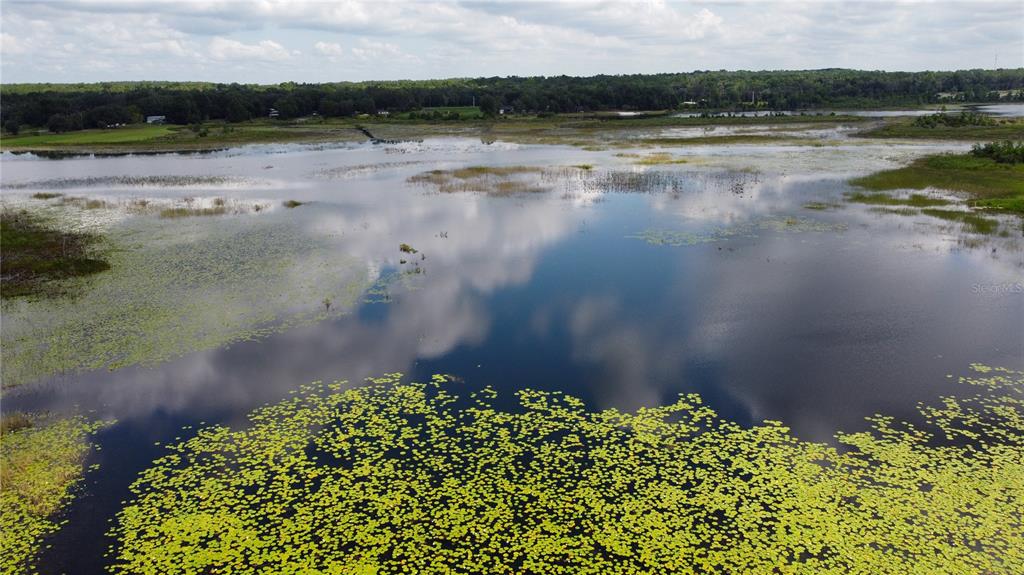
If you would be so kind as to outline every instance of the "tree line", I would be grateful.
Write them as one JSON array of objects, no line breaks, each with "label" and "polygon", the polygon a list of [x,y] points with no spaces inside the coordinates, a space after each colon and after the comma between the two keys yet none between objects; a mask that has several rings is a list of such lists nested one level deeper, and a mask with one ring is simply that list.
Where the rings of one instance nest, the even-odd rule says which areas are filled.
[{"label": "tree line", "polygon": [[770,110],[916,105],[960,100],[974,102],[1024,100],[1024,69],[972,70],[941,72],[889,72],[830,69],[807,71],[704,71],[670,74],[528,77],[501,77],[439,80],[345,83],[256,85],[166,82],[130,82],[83,84],[15,84],[1,87],[0,121],[8,132],[16,132],[21,126],[47,127],[56,132],[138,122],[151,115],[164,115],[169,123],[188,124],[210,120],[239,122],[267,116],[272,108],[282,120],[316,114],[330,118],[381,112],[405,112],[434,107],[485,105],[510,108],[519,113],[556,113],[610,110],[657,110],[687,108],[710,110],[736,110],[756,108]]}]

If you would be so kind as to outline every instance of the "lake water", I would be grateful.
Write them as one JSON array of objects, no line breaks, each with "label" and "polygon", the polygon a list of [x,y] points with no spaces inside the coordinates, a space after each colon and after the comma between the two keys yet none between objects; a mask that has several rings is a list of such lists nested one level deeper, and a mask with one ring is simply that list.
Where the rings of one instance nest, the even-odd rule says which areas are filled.
[{"label": "lake water", "polygon": [[[127,250],[150,254],[134,262],[146,273],[97,277],[67,304],[18,304],[4,310],[6,376],[26,380],[4,394],[4,409],[80,413],[118,421],[97,435],[99,471],[91,474],[42,560],[41,572],[102,573],[108,540],[104,535],[136,475],[164,452],[160,446],[202,422],[244,426],[246,413],[312,381],[346,379],[356,385],[366,377],[399,371],[416,380],[439,372],[456,375],[466,390],[490,385],[505,396],[520,388],[566,391],[596,408],[633,409],[670,402],[677,394],[695,392],[722,415],[747,426],[768,419],[783,421],[799,438],[829,442],[836,430],[858,430],[874,412],[911,418],[917,405],[951,393],[945,374],[960,373],[972,362],[1024,369],[1024,232],[1018,219],[993,216],[985,230],[913,210],[895,211],[846,201],[847,178],[895,165],[943,146],[893,146],[868,142],[845,146],[701,146],[671,151],[687,163],[644,165],[652,149],[587,151],[569,147],[486,144],[470,139],[430,139],[397,145],[261,146],[210,154],[46,159],[4,155],[2,168],[5,202],[43,205],[27,195],[46,189],[105,201],[103,209],[71,209],[80,223],[103,231]],[[148,202],[210,206],[219,197],[237,214],[164,220],[137,206]],[[14,337],[37,338],[41,326],[56,326],[71,342],[59,360],[34,358]],[[97,334],[134,350],[118,370],[88,364],[104,347],[84,340]],[[471,166],[528,166],[497,174],[454,176],[445,171]],[[104,312],[122,305],[139,319]],[[286,199],[304,203],[293,210],[280,205]],[[160,257],[178,262],[161,269]]]}]

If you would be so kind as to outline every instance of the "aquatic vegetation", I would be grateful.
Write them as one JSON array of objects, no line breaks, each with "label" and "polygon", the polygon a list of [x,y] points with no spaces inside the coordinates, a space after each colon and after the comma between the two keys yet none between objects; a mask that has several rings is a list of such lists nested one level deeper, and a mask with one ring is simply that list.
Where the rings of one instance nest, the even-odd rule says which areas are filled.
[{"label": "aquatic vegetation", "polygon": [[904,216],[911,216],[919,214],[919,210],[911,207],[871,207],[867,210],[873,213],[888,214]]},{"label": "aquatic vegetation", "polygon": [[803,208],[808,209],[822,211],[839,208],[841,205],[836,203],[820,202],[807,202],[802,205]]},{"label": "aquatic vegetation", "polygon": [[412,176],[407,180],[411,183],[430,186],[443,193],[475,192],[501,196],[521,193],[545,191],[527,176],[535,176],[544,172],[545,168],[529,166],[470,166],[452,170],[433,170]]},{"label": "aquatic vegetation", "polygon": [[422,272],[421,268],[417,267],[411,270],[399,271],[389,271],[381,274],[363,293],[363,303],[373,304],[378,303],[390,303],[394,301],[395,294],[401,291],[408,291],[419,289],[420,285],[414,279]]},{"label": "aquatic vegetation", "polygon": [[26,414],[21,412],[16,412],[12,413],[7,413],[0,415],[0,435],[21,429],[27,428],[33,425],[32,419]]},{"label": "aquatic vegetation", "polygon": [[845,223],[834,223],[797,217],[788,217],[784,218],[769,218],[728,226],[716,227],[704,230],[688,231],[661,229],[650,229],[626,236],[627,239],[640,239],[651,245],[659,245],[676,247],[721,241],[735,237],[756,238],[761,231],[788,232],[842,232],[848,228]]},{"label": "aquatic vegetation", "polygon": [[287,208],[295,208],[300,206],[304,204],[306,202],[302,202],[294,200],[287,200],[282,203],[283,206]]},{"label": "aquatic vegetation", "polygon": [[896,197],[886,193],[870,193],[856,192],[846,196],[846,200],[851,202],[875,205],[905,206],[920,207],[949,205],[951,201],[941,198],[937,198],[920,194],[912,194],[907,198]]},{"label": "aquatic vegetation", "polygon": [[411,165],[423,163],[417,159],[412,161],[394,162],[384,162],[343,166],[323,169],[316,171],[313,175],[318,178],[333,179],[361,178],[378,172],[403,168]]},{"label": "aquatic vegetation", "polygon": [[[25,182],[5,183],[5,187],[12,190],[31,189],[67,189],[101,187],[121,187],[130,188],[161,187],[221,186],[228,184],[238,184],[251,183],[246,179],[224,176],[192,176],[170,175],[136,176],[118,175],[116,176],[92,176],[69,178],[58,178]],[[55,197],[63,194],[36,194],[32,197],[44,195]]]},{"label": "aquatic vegetation", "polygon": [[24,210],[0,208],[0,243],[3,249],[0,253],[0,291],[4,299],[32,295],[56,295],[68,289],[60,280],[94,274],[110,269],[110,263],[98,256],[97,246],[101,238],[95,234],[62,230],[53,225],[41,216]]},{"label": "aquatic vegetation", "polygon": [[678,164],[683,164],[688,162],[687,158],[678,156],[665,152],[653,153],[643,155],[639,154],[625,153],[616,154],[616,157],[631,158],[636,165],[655,165]]},{"label": "aquatic vegetation", "polygon": [[9,429],[5,426],[0,438],[0,519],[0,546],[4,555],[0,572],[5,575],[32,572],[32,560],[46,536],[56,531],[61,525],[55,515],[73,496],[75,485],[81,480],[84,460],[90,448],[89,436],[108,423],[86,421],[79,417],[61,420],[36,422],[32,425]]},{"label": "aquatic vegetation", "polygon": [[955,126],[942,125],[926,126],[915,125],[915,119],[899,118],[888,121],[879,127],[864,130],[853,135],[860,137],[881,138],[945,139],[943,140],[1019,140],[1024,138],[1024,122],[1019,119],[1010,119],[998,120],[989,125],[975,125],[967,124]]},{"label": "aquatic vegetation", "polygon": [[399,251],[403,253],[414,254],[419,252],[417,250],[408,244],[402,242],[399,247]]},{"label": "aquatic vegetation", "polygon": [[[141,364],[150,365],[191,352],[258,338],[348,312],[368,284],[365,265],[338,252],[336,244],[309,235],[292,222],[220,220],[213,226],[202,218],[160,219],[138,218],[125,221],[107,233],[111,269],[77,291],[75,298],[56,298],[4,306],[2,381],[5,387],[26,383],[54,374]],[[328,311],[320,303],[325,296],[335,302]]]},{"label": "aquatic vegetation", "polygon": [[35,199],[46,200],[57,198],[63,196],[63,193],[47,192],[38,192],[31,195],[31,197]]},{"label": "aquatic vegetation", "polygon": [[783,218],[765,218],[756,223],[762,229],[771,230],[779,232],[841,232],[846,231],[848,226],[844,223],[840,223],[828,222],[806,218],[790,216]]},{"label": "aquatic vegetation", "polygon": [[956,155],[942,154],[922,158],[905,167],[880,172],[851,180],[851,184],[872,190],[916,189],[935,188],[968,193],[971,197],[970,205],[980,207],[1024,213],[1024,164],[1004,164],[987,157],[976,157],[969,154]]},{"label": "aquatic vegetation", "polygon": [[223,215],[229,212],[222,206],[216,206],[207,208],[192,208],[186,207],[168,208],[160,211],[159,218],[176,218],[202,216],[212,216]]},{"label": "aquatic vegetation", "polygon": [[985,217],[975,213],[950,210],[934,209],[923,209],[920,213],[948,221],[958,222],[963,224],[965,229],[972,232],[982,234],[993,234],[999,227],[997,220]]},{"label": "aquatic vegetation", "polygon": [[868,431],[836,434],[837,447],[798,440],[778,421],[746,428],[721,419],[695,394],[682,395],[668,405],[632,412],[588,410],[582,401],[557,392],[520,390],[515,408],[497,409],[497,393],[489,388],[459,396],[446,376],[436,376],[428,383],[403,383],[397,373],[374,379],[366,386],[347,390],[345,382],[306,386],[290,399],[255,411],[247,428],[209,427],[169,449],[132,487],[134,498],[117,516],[114,573],[455,573],[879,573],[1010,573],[1024,563],[1024,373],[980,367],[964,383],[980,390],[974,397],[946,397],[938,405],[922,406],[919,425],[875,415]]}]

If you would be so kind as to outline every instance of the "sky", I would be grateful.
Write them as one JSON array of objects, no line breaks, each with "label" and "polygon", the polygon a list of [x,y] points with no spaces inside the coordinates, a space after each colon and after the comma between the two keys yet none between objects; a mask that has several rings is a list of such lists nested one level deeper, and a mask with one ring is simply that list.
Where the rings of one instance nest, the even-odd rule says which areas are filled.
[{"label": "sky", "polygon": [[261,0],[252,1],[0,0],[0,82],[80,82],[134,80],[206,81],[252,83],[319,82],[497,76],[626,74],[728,69],[737,70],[844,68],[902,71],[1024,67],[1024,0],[951,2],[947,1],[675,2],[660,0],[485,1]]}]

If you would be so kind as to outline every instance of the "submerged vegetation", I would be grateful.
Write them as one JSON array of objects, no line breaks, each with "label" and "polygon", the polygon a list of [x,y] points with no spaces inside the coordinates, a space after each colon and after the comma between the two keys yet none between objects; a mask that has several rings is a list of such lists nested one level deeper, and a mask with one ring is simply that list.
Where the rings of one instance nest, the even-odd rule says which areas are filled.
[{"label": "submerged vegetation", "polygon": [[[1,366],[3,387],[16,386],[55,374],[160,362],[191,352],[253,339],[347,312],[368,284],[364,265],[338,253],[330,243],[312,238],[289,222],[249,223],[225,220],[214,227],[198,218],[141,218],[124,222],[108,232],[110,271],[100,276],[74,298],[56,298],[3,308],[2,342],[4,354]],[[327,311],[320,303],[325,296],[336,302]]]},{"label": "submerged vegetation", "polygon": [[677,247],[689,246],[726,240],[735,237],[755,238],[762,231],[787,232],[841,232],[847,230],[847,225],[843,223],[835,223],[796,217],[787,217],[783,218],[766,218],[756,221],[699,231],[686,231],[659,229],[651,229],[625,236],[629,239],[638,239],[652,245]]},{"label": "submerged vegetation", "polygon": [[1013,164],[999,163],[990,158],[966,154],[959,155],[943,154],[924,157],[903,168],[884,171],[851,180],[851,184],[871,190],[923,189],[932,188],[963,192],[972,195],[970,206],[1024,213],[1024,164]]},{"label": "submerged vegetation", "polygon": [[35,555],[45,537],[58,529],[60,524],[56,514],[72,498],[75,485],[80,481],[85,457],[90,449],[89,436],[106,424],[87,421],[79,416],[68,419],[35,422],[10,429],[6,423],[0,438],[0,546],[4,555],[0,572],[4,575],[33,572],[31,566]]},{"label": "submerged vegetation", "polygon": [[920,213],[944,220],[961,223],[967,231],[982,234],[990,234],[998,230],[999,225],[997,220],[985,217],[976,213],[942,209],[923,209]]},{"label": "submerged vegetation", "polygon": [[949,200],[918,194],[911,194],[909,197],[903,198],[884,193],[869,193],[857,192],[847,196],[847,200],[851,202],[874,205],[925,207],[947,205],[951,203]]},{"label": "submerged vegetation", "polygon": [[521,390],[514,410],[501,410],[490,387],[458,398],[444,375],[427,383],[403,383],[397,373],[373,380],[369,386],[346,390],[345,382],[307,386],[291,399],[255,411],[247,428],[209,427],[173,447],[131,487],[135,497],[117,516],[114,574],[230,572],[379,573],[764,573],[1010,573],[1024,560],[1024,373],[974,365],[977,374],[960,380],[978,393],[921,407],[922,425],[873,416],[871,431],[835,435],[841,449],[798,439],[779,421],[744,427],[722,419],[694,394],[682,395],[670,405],[626,411],[589,411],[581,401],[561,393]]},{"label": "submerged vegetation", "polygon": [[534,178],[528,178],[543,173],[545,169],[541,167],[525,166],[472,166],[451,170],[433,170],[412,176],[407,180],[411,183],[429,186],[441,193],[475,192],[498,196],[504,196],[522,193],[545,191]]},{"label": "submerged vegetation", "polygon": [[175,218],[201,216],[214,216],[227,214],[227,210],[223,205],[203,208],[197,207],[181,207],[162,209],[159,214],[160,218]]},{"label": "submerged vegetation", "polygon": [[0,268],[0,292],[4,298],[32,295],[53,295],[59,293],[67,286],[60,285],[60,280],[98,273],[110,269],[110,263],[96,255],[96,245],[100,239],[96,234],[60,229],[40,216],[27,211],[2,207],[0,211]]}]

